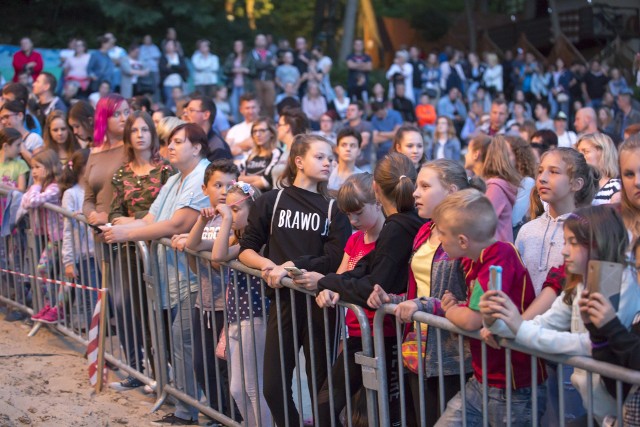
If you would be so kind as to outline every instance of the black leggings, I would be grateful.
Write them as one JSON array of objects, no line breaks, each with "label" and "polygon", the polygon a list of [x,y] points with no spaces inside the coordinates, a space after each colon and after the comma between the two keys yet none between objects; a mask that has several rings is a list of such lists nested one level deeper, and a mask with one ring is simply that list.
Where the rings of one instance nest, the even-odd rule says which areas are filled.
[{"label": "black leggings", "polygon": [[[219,337],[224,325],[224,318],[223,311],[215,311],[213,317],[211,312],[207,311],[202,311],[196,307],[193,312],[192,322],[193,334],[193,347],[194,369],[197,382],[207,398],[209,406],[226,415],[230,416],[228,405],[229,399],[229,388],[227,362],[215,357],[214,337]],[[222,409],[218,404],[218,396],[217,377],[220,381],[220,387],[222,392],[221,399]],[[218,363],[219,371],[219,376],[216,372],[216,362]],[[240,413],[236,410],[235,415]],[[215,330],[214,327],[214,318],[215,320]]]},{"label": "black leggings", "polygon": [[[330,396],[333,396],[335,410],[333,417],[336,426],[343,425],[340,421],[340,414],[347,404],[347,399],[351,399],[357,392],[362,393],[367,392],[362,385],[362,367],[355,362],[355,353],[362,351],[362,339],[358,337],[349,337],[347,341],[347,364],[349,372],[349,390],[352,396],[348,396],[345,379],[345,361],[344,354],[339,354],[332,370],[332,390],[329,390],[328,380],[323,385],[318,396],[319,414],[319,426],[330,426],[332,415],[330,409]],[[397,353],[397,337],[385,337],[385,360],[386,364],[388,391],[395,390],[399,388]],[[389,408],[392,426],[401,424],[400,397],[397,393],[389,392]],[[367,420],[367,415],[366,399],[353,399],[352,408],[352,421],[359,420]],[[377,402],[374,403],[377,410]]]},{"label": "black leggings", "polygon": [[[412,372],[408,372],[406,379],[411,396],[407,398],[408,426],[420,426],[420,406],[425,406],[426,427],[433,427],[441,415],[440,409],[439,380],[439,376],[424,378],[424,386],[423,401],[420,401],[420,397],[419,390],[420,388],[418,375]],[[460,376],[457,374],[443,376],[445,404],[460,391]],[[410,407],[413,407],[413,414],[410,413]]]},{"label": "black leggings", "polygon": [[[285,427],[287,418],[291,427],[299,424],[299,415],[294,402],[291,386],[295,367],[295,355],[303,348],[306,364],[306,372],[308,379],[309,394],[313,400],[313,388],[312,375],[315,375],[318,390],[327,378],[327,367],[324,323],[322,310],[311,300],[311,317],[313,330],[309,332],[306,295],[298,292],[294,292],[295,308],[295,313],[293,313],[289,289],[275,290],[280,293],[280,313],[282,329],[282,344],[278,337],[278,309],[274,295],[271,301],[267,326],[264,365],[264,375],[263,392],[276,425]],[[329,330],[330,344],[329,353],[333,356],[336,329],[335,324],[336,315],[335,310],[327,310],[329,317]],[[281,358],[284,364],[284,385],[282,381]],[[313,344],[314,365],[312,366],[311,344]],[[294,347],[294,335],[298,341],[298,347]],[[295,330],[293,323],[293,314],[297,322]],[[280,354],[280,343],[283,348],[283,355]]]}]

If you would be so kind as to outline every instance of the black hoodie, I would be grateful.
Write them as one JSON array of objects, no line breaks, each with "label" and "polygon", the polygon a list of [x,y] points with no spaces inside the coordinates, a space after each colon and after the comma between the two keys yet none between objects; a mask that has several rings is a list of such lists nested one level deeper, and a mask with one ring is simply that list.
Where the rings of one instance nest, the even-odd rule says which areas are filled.
[{"label": "black hoodie", "polygon": [[362,258],[353,269],[342,274],[328,274],[318,282],[318,292],[327,288],[340,294],[340,299],[346,302],[367,307],[366,301],[371,293],[375,284],[379,284],[387,293],[402,294],[407,290],[409,264],[414,238],[425,221],[417,215],[415,209],[407,212],[393,214],[387,218],[378,238],[375,249]]},{"label": "black hoodie", "polygon": [[292,186],[284,188],[274,213],[274,207],[279,190],[273,190],[262,195],[251,208],[245,233],[240,242],[241,252],[250,248],[259,254],[265,244],[264,256],[278,265],[291,260],[296,267],[325,274],[336,271],[342,259],[346,242],[351,233],[351,227],[348,219],[333,203],[330,221],[327,217],[330,202],[323,195]]}]

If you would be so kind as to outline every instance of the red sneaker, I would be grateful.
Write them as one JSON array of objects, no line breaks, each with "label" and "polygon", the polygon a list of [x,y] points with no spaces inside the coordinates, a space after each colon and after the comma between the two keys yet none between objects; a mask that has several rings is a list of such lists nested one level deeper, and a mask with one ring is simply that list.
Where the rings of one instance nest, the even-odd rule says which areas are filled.
[{"label": "red sneaker", "polygon": [[53,307],[48,311],[41,317],[37,320],[44,323],[52,324],[56,323],[60,320],[62,319],[63,315],[59,312],[57,307]]},{"label": "red sneaker", "polygon": [[47,312],[51,310],[51,308],[49,305],[45,305],[43,309],[41,309],[38,313],[31,316],[31,319],[35,321],[39,321]]}]

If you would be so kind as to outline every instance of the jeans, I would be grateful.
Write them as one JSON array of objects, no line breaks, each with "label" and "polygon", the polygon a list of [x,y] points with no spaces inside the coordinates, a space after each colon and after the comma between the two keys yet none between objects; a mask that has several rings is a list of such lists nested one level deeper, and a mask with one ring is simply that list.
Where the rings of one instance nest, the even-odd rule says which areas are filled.
[{"label": "jeans", "polygon": [[[340,414],[347,405],[347,399],[352,399],[352,407],[351,420],[355,426],[358,420],[367,419],[367,406],[359,407],[356,396],[357,392],[364,393],[365,391],[362,385],[362,369],[355,361],[355,353],[363,350],[361,337],[348,337],[346,346],[347,356],[348,377],[350,395],[346,395],[347,389],[344,353],[339,354],[331,370],[332,382],[332,389],[329,388],[328,379],[323,384],[318,394],[318,409],[319,415],[318,426],[330,426],[332,416],[336,426],[342,425],[340,419]],[[397,341],[396,337],[385,337],[385,359],[388,389],[390,424],[392,426],[401,424],[400,396],[398,392],[399,388]],[[333,396],[335,414],[331,414],[330,396]],[[345,412],[345,417],[349,417],[349,414]]]},{"label": "jeans", "polygon": [[[178,305],[171,307],[171,324],[173,364],[175,373],[175,387],[182,391],[194,399],[198,399],[199,395],[194,374],[191,328],[193,307],[196,299],[197,293],[191,293],[188,297],[178,303]],[[197,420],[199,411],[195,408],[177,399],[175,407],[175,415],[180,418],[186,419]]]},{"label": "jeans", "polygon": [[[564,413],[565,425],[570,426],[577,422],[580,423],[582,418],[586,415],[586,411],[583,405],[581,396],[574,386],[572,385],[571,378],[574,368],[569,365],[563,365],[562,380],[563,384],[564,406]],[[546,367],[548,375],[547,386],[547,407],[544,415],[542,421],[545,426],[553,427],[559,425],[559,396],[557,371],[558,365],[554,363],[547,363]]]},{"label": "jeans", "polygon": [[[113,244],[115,263],[112,269],[112,296],[117,318],[118,337],[125,352],[127,364],[139,372],[143,372],[143,347],[147,355],[149,355],[151,342],[148,324],[148,309],[145,285],[138,276],[136,267],[138,260],[134,246],[130,244],[123,244],[118,246]],[[143,324],[145,326],[143,334]]]},{"label": "jeans", "polygon": [[244,86],[234,86],[231,91],[231,95],[229,98],[229,103],[231,106],[231,112],[233,115],[233,121],[237,123],[241,123],[243,119],[240,113],[240,98],[244,92]]},{"label": "jeans", "polygon": [[[97,261],[93,256],[80,261],[74,266],[79,277],[73,282],[78,283],[94,288],[101,288],[101,274],[97,266]],[[72,302],[79,300],[78,304],[83,310],[86,316],[86,322],[83,326],[85,330],[89,330],[94,309],[97,303],[97,291],[85,290],[76,287],[72,294]]]},{"label": "jeans", "polygon": [[[513,426],[528,427],[532,425],[531,388],[523,388],[511,391],[511,421]],[[467,383],[465,387],[466,397],[466,420],[467,426],[481,426],[483,422],[482,385],[474,376]],[[490,426],[502,426],[506,424],[507,409],[506,390],[488,386],[488,420]],[[461,391],[452,398],[448,403],[445,411],[436,424],[436,427],[462,426],[462,415],[463,405]],[[545,385],[538,385],[538,420],[544,412],[546,395],[546,389]]]},{"label": "jeans", "polygon": [[[262,391],[263,384],[264,352],[266,337],[266,321],[259,317],[255,317],[252,326],[250,320],[241,320],[239,326],[236,321],[228,325],[229,338],[227,344],[231,367],[230,390],[242,417],[251,426],[272,426],[271,415]],[[255,349],[254,346],[254,335],[255,337]]]}]

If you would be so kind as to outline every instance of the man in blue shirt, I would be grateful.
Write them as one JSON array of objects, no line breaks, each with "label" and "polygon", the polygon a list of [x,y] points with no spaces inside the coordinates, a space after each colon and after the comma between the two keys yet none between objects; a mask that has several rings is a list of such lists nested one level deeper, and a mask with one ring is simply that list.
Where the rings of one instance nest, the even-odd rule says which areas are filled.
[{"label": "man in blue shirt", "polygon": [[451,87],[448,92],[448,94],[444,96],[438,101],[437,108],[437,115],[448,117],[453,121],[455,126],[458,131],[462,128],[467,116],[467,111],[465,105],[460,99],[460,93],[459,89],[455,87]]},{"label": "man in blue shirt", "polygon": [[394,110],[387,108],[383,102],[375,101],[372,105],[372,110],[373,114],[371,122],[373,129],[373,141],[376,146],[376,154],[378,162],[388,153],[392,146],[392,141],[398,128],[403,124],[403,120],[401,114]]}]

